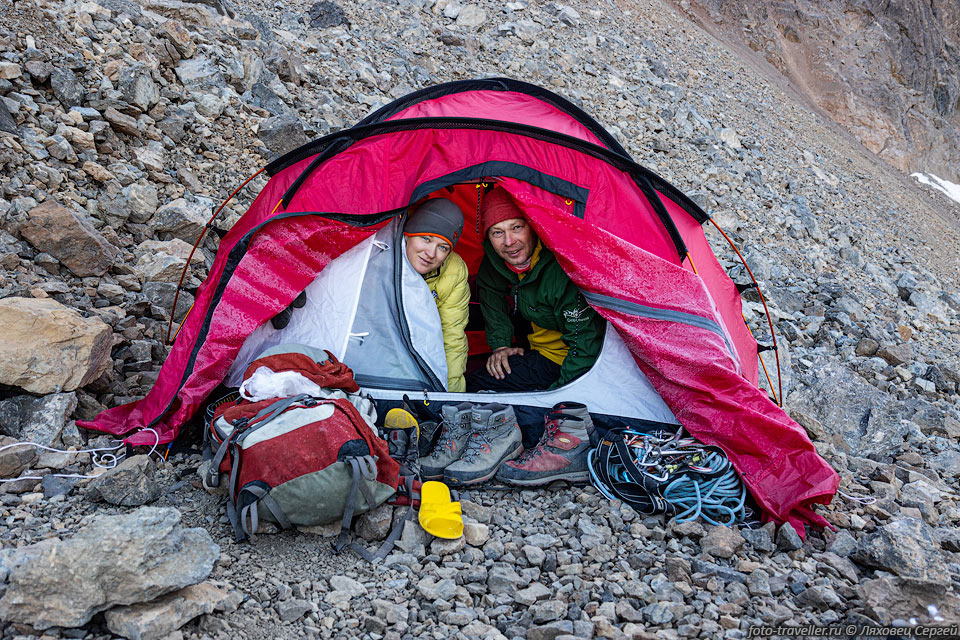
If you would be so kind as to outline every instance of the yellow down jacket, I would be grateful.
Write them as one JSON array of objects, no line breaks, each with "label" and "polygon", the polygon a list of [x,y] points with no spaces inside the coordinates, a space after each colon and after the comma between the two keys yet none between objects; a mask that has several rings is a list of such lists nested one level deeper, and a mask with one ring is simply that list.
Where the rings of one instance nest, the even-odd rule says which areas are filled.
[{"label": "yellow down jacket", "polygon": [[448,371],[448,392],[465,392],[464,374],[468,355],[468,343],[465,330],[468,321],[470,293],[468,282],[468,269],[463,259],[453,251],[438,269],[425,275],[424,279],[432,292],[439,312]]}]

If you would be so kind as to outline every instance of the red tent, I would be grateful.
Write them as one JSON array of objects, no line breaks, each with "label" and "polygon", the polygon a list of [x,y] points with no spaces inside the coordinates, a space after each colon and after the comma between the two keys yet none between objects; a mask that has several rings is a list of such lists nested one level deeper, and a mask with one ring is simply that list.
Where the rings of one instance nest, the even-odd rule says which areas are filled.
[{"label": "red tent", "polygon": [[[478,182],[498,181],[524,206],[531,224],[590,303],[612,325],[642,373],[682,425],[703,443],[722,445],[766,515],[779,522],[825,524],[811,509],[811,503],[828,503],[839,484],[837,474],[819,457],[804,431],[757,387],[757,345],[743,322],[739,292],[717,261],[700,227],[709,218],[695,203],[654,173],[634,163],[624,149],[597,122],[563,98],[532,85],[508,79],[485,79],[450,83],[421,90],[385,106],[351,128],[311,142],[272,162],[266,169],[271,178],[246,213],[223,239],[217,256],[151,392],[140,401],[106,411],[80,426],[126,435],[128,444],[153,444],[155,435],[137,431],[151,426],[165,443],[175,438],[181,425],[198,411],[233,364],[247,337],[290,303],[334,260],[402,214],[408,205],[441,191],[468,212],[477,206]],[[458,250],[473,270],[480,259],[478,222],[469,218]],[[606,380],[606,393],[617,394],[615,382]],[[435,376],[427,376],[427,384],[440,384]]]}]

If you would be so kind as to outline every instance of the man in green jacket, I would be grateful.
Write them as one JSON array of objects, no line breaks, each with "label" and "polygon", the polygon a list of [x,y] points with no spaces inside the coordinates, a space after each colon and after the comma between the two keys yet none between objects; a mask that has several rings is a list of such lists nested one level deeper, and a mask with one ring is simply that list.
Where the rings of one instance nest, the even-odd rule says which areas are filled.
[{"label": "man in green jacket", "polygon": [[[467,390],[518,391],[552,389],[562,386],[586,372],[594,364],[602,345],[604,321],[587,303],[551,253],[541,242],[527,222],[523,212],[505,189],[497,187],[484,198],[480,213],[485,235],[484,245],[485,255],[477,275],[480,304],[486,327],[486,339],[493,352],[485,367],[468,375]],[[513,320],[518,316],[529,322],[532,330],[526,337],[530,348],[513,346],[515,329]]]}]

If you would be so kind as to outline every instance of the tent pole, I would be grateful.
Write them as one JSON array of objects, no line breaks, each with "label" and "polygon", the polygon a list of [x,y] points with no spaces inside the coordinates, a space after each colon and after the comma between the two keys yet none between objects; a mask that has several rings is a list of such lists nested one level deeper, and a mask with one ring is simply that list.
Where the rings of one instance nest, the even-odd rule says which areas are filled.
[{"label": "tent pole", "polygon": [[[775,396],[778,405],[782,407],[782,375],[776,336],[767,304],[758,282],[740,251],[731,239],[716,222],[712,217],[708,218],[713,225],[727,241],[736,253],[744,267],[750,276],[757,290],[766,315],[773,343],[773,348],[777,366],[779,396]],[[772,381],[770,381],[771,390],[772,392]],[[763,359],[759,358],[762,365]],[[766,373],[766,368],[764,364],[764,370]]]},{"label": "tent pole", "polygon": [[214,221],[223,209],[237,193],[245,187],[250,182],[267,168],[263,167],[255,173],[249,177],[236,189],[230,195],[219,207],[214,213],[201,231],[198,238],[194,244],[187,259],[178,282],[172,307],[170,313],[170,319],[166,336],[164,342],[170,345],[170,337],[177,304],[181,287],[193,256],[199,244],[202,240],[207,230],[212,227]]}]

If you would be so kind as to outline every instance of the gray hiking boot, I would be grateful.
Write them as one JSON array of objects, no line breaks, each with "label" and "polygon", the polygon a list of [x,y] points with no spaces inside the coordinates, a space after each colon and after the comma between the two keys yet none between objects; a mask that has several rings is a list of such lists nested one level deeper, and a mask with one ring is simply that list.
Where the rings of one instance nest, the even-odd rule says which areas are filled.
[{"label": "gray hiking boot", "polygon": [[473,430],[459,460],[448,466],[444,473],[444,481],[451,485],[469,485],[483,482],[494,476],[504,461],[515,458],[523,451],[522,436],[512,407],[496,403],[492,403],[474,409],[471,420]]},{"label": "gray hiking boot", "polygon": [[432,452],[428,455],[421,458],[421,479],[426,480],[439,480],[443,478],[445,467],[458,460],[471,433],[471,418],[473,405],[467,401],[456,405],[446,405],[441,408],[442,420],[441,426],[442,432]]},{"label": "gray hiking boot", "polygon": [[520,486],[534,486],[545,485],[557,480],[565,480],[569,482],[589,482],[587,458],[595,428],[586,406],[579,403],[568,402],[556,404],[545,416],[545,429],[537,446],[524,452],[519,458],[505,463],[497,474],[497,479],[508,484]]},{"label": "gray hiking boot", "polygon": [[435,437],[439,437],[438,431],[440,430],[440,425],[434,421],[424,421],[419,424],[420,433],[418,445],[420,458],[423,458],[433,450],[433,441]]},{"label": "gray hiking boot", "polygon": [[401,476],[411,475],[419,478],[419,448],[418,444],[419,430],[417,421],[412,414],[401,408],[393,408],[388,411],[384,420],[384,438],[387,439],[389,455],[401,465]]}]

